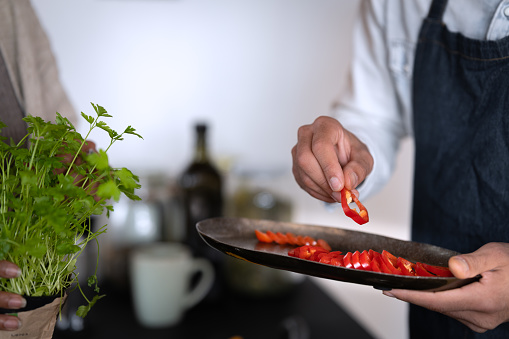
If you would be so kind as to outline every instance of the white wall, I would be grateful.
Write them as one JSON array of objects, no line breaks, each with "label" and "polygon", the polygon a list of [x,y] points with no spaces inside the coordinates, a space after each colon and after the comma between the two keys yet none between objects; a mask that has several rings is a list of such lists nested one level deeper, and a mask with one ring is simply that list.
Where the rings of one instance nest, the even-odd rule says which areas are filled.
[{"label": "white wall", "polygon": [[51,39],[60,67],[62,79],[77,110],[91,112],[90,101],[102,105],[114,116],[111,124],[121,129],[130,123],[145,137],[145,141],[130,140],[112,150],[112,161],[137,170],[163,169],[171,173],[179,172],[188,160],[192,145],[191,125],[197,119],[207,119],[211,124],[211,144],[217,157],[233,158],[250,163],[263,163],[289,168],[290,150],[296,139],[297,126],[311,122],[318,114],[327,114],[343,83],[349,51],[348,34],[356,1],[321,0],[320,5],[308,0],[122,0],[32,0]]},{"label": "white wall", "polygon": [[[206,119],[211,125],[210,143],[216,158],[242,164],[255,164],[259,167],[282,168],[287,174],[279,188],[294,198],[296,222],[355,228],[339,210],[330,212],[298,188],[290,174],[291,161],[290,150],[296,140],[296,131],[300,125],[312,122],[317,115],[328,114],[344,83],[350,52],[350,30],[359,2],[349,0],[174,0],[31,0],[50,38],[60,68],[62,80],[76,109],[91,115],[90,101],[102,105],[114,116],[110,125],[119,130],[129,124],[134,126],[146,139],[129,138],[112,149],[109,160],[116,166],[125,166],[141,174],[147,172],[163,172],[170,176],[178,174],[189,160],[193,143],[191,125],[197,119]],[[336,300],[343,305],[378,338],[396,339],[408,337],[405,323],[406,305],[386,297],[369,287],[323,280],[318,282]],[[407,239],[409,220],[412,146],[407,142],[404,146],[395,177],[380,195],[364,202],[370,212],[371,222],[361,230]],[[100,146],[106,142],[103,137],[93,136]]]}]

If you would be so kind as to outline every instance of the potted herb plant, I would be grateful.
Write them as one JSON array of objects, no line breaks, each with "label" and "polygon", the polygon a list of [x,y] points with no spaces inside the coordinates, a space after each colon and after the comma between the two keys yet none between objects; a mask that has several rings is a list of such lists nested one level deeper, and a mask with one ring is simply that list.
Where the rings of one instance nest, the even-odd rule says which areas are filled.
[{"label": "potted herb plant", "polygon": [[[61,307],[67,291],[76,286],[86,300],[86,304],[78,308],[77,315],[84,317],[93,305],[104,296],[99,293],[96,274],[88,278],[88,284],[97,294],[88,300],[78,282],[76,261],[90,241],[97,242],[97,237],[106,231],[106,225],[93,230],[89,219],[92,215],[112,211],[111,201],[117,201],[122,194],[133,200],[140,200],[134,190],[140,187],[137,176],[127,169],[110,167],[107,152],[114,143],[122,140],[126,134],[142,137],[129,125],[122,133],[117,133],[104,122],[104,118],[111,117],[103,107],[92,104],[96,114],[92,116],[80,113],[89,125],[88,133],[84,138],[68,120],[57,113],[55,123],[45,121],[38,117],[29,116],[24,119],[28,126],[26,137],[17,144],[4,139],[0,144],[0,260],[8,260],[18,265],[23,273],[16,279],[0,279],[0,290],[22,295],[29,300],[33,297],[51,297],[52,303],[35,310],[17,313],[19,317],[33,317],[22,319],[23,325],[18,334],[9,331],[8,336],[16,335],[33,338],[51,338],[57,313]],[[90,153],[83,152],[91,132],[99,128],[109,135],[110,142],[106,149]],[[6,126],[0,122],[0,129]]]}]

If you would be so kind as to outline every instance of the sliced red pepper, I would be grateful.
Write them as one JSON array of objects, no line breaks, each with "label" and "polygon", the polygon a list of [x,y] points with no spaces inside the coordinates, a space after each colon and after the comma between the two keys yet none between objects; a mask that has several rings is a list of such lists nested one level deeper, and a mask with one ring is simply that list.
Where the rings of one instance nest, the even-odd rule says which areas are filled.
[{"label": "sliced red pepper", "polygon": [[272,232],[273,231],[268,230],[266,233],[273,241],[281,245],[287,244],[286,243],[286,238],[281,236],[277,234]]},{"label": "sliced red pepper", "polygon": [[393,274],[395,273],[386,265],[386,264],[382,258],[382,256],[380,256],[375,259],[377,262],[379,266],[382,273]]},{"label": "sliced red pepper", "polygon": [[382,257],[388,266],[390,263],[392,266],[397,267],[397,257],[385,250],[383,250],[382,253]]},{"label": "sliced red pepper", "polygon": [[340,251],[333,251],[329,252],[329,253],[331,257],[342,258],[343,256],[342,257],[342,252]]},{"label": "sliced red pepper", "polygon": [[298,255],[299,258],[309,260],[315,260],[315,256],[319,253],[321,253],[328,252],[319,246],[305,245],[298,248],[300,249]]},{"label": "sliced red pepper", "polygon": [[436,276],[425,269],[422,263],[418,262],[417,262],[415,266],[415,269],[416,275],[420,276],[424,276],[433,277]]},{"label": "sliced red pepper", "polygon": [[260,242],[271,243],[272,241],[272,239],[265,233],[261,231],[257,230],[255,230],[255,232],[256,236]]},{"label": "sliced red pepper", "polygon": [[329,251],[318,245],[305,245],[289,250],[288,255],[290,256],[331,265],[355,269],[398,275],[433,277],[452,277],[452,274],[447,267],[425,264],[420,262],[413,263],[401,257],[397,257],[385,250],[380,253],[372,250],[359,252],[360,251],[348,252],[343,256],[340,251]]},{"label": "sliced red pepper", "polygon": [[340,251],[334,251],[330,252],[320,253],[318,256],[319,260],[318,261],[322,263],[334,265],[338,266],[342,266],[343,264],[342,256]]},{"label": "sliced red pepper", "polygon": [[297,245],[302,246],[306,245],[306,240],[305,240],[303,235],[298,235],[297,238]]},{"label": "sliced red pepper", "polygon": [[352,261],[352,252],[347,252],[343,258],[344,267],[349,268],[354,268]]},{"label": "sliced red pepper", "polygon": [[352,264],[355,269],[362,269],[362,264],[360,262],[360,252],[358,251],[356,251],[352,253]]},{"label": "sliced red pepper", "polygon": [[370,271],[371,269],[371,260],[369,256],[368,251],[364,250],[360,255],[359,259],[361,266],[362,269],[365,270]]},{"label": "sliced red pepper", "polygon": [[311,246],[307,245],[303,246],[302,246],[299,254],[299,258],[304,259],[305,259],[309,260],[314,252],[314,251]]},{"label": "sliced red pepper", "polygon": [[[341,189],[341,204],[345,215],[351,218],[360,225],[367,223],[369,220],[369,216],[367,210],[354,194],[350,191],[345,188]],[[358,207],[360,211],[359,212],[354,208],[350,208],[349,203],[353,200]]]},{"label": "sliced red pepper", "polygon": [[379,260],[376,258],[371,261],[371,265],[370,267],[373,272],[382,272],[381,268],[379,264]]},{"label": "sliced red pepper", "polygon": [[289,256],[295,257],[299,257],[300,247],[296,247],[298,248],[291,249],[288,253]]},{"label": "sliced red pepper", "polygon": [[305,259],[309,259],[311,255],[310,247],[305,245],[306,246],[301,246],[298,254],[298,258]]},{"label": "sliced red pepper", "polygon": [[282,245],[287,244],[289,243],[288,239],[286,235],[280,232],[277,232],[276,234],[280,241]]},{"label": "sliced red pepper", "polygon": [[336,266],[344,267],[343,257],[332,257],[330,263],[331,265]]},{"label": "sliced red pepper", "polygon": [[381,255],[382,263],[385,264],[392,274],[400,275],[402,274],[401,270],[397,268],[397,257],[396,257],[389,252],[384,250],[383,250]]},{"label": "sliced red pepper", "polygon": [[442,277],[452,277],[454,276],[447,266],[446,267],[431,265],[423,263],[420,263],[424,269],[437,276]]},{"label": "sliced red pepper", "polygon": [[304,236],[303,240],[305,244],[305,245],[309,245],[314,246],[316,245],[316,242],[312,237],[308,236]]},{"label": "sliced red pepper", "polygon": [[286,233],[286,237],[287,239],[289,244],[294,245],[298,245],[298,241],[296,236],[292,233],[288,232]]},{"label": "sliced red pepper", "polygon": [[312,255],[309,258],[309,260],[314,261],[318,261],[320,260],[319,255],[325,253],[325,254],[329,252],[328,251],[318,246],[312,246],[311,251],[312,251]]},{"label": "sliced red pepper", "polygon": [[374,258],[381,255],[380,253],[371,249],[368,252],[369,258],[372,260],[374,260]]},{"label": "sliced red pepper", "polygon": [[323,239],[319,239],[316,241],[317,245],[318,246],[319,246],[325,249],[330,252],[332,249],[330,245],[324,240]]},{"label": "sliced red pepper", "polygon": [[324,252],[322,253],[318,253],[316,262],[317,261],[321,263],[328,264],[330,264],[332,257],[329,252]]},{"label": "sliced red pepper", "polygon": [[412,276],[416,275],[415,274],[414,266],[416,266],[413,263],[401,257],[398,257],[397,262],[397,266],[401,271],[403,275]]}]

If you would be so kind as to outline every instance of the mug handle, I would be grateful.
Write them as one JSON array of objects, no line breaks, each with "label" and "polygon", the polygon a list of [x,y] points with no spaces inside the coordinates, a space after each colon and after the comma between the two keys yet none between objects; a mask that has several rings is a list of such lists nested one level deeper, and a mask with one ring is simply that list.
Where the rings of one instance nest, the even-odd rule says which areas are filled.
[{"label": "mug handle", "polygon": [[211,263],[207,260],[203,258],[195,258],[192,262],[191,271],[190,269],[191,276],[195,273],[201,273],[200,280],[192,290],[188,292],[183,301],[183,307],[189,308],[193,306],[203,299],[207,294],[210,290],[212,286],[214,281],[215,275],[214,269]]}]

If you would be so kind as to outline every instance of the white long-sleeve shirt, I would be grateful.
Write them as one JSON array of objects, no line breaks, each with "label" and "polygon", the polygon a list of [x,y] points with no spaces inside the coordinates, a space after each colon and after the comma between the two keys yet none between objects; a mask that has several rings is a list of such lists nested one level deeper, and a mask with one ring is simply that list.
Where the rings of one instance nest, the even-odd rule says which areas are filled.
[{"label": "white long-sleeve shirt", "polygon": [[[343,125],[367,145],[374,159],[374,167],[372,172],[359,187],[360,196],[364,199],[380,190],[392,174],[400,140],[405,137],[413,135],[411,91],[414,55],[419,31],[422,21],[427,15],[432,0],[362,0],[358,19],[355,23],[353,41],[353,53],[347,89],[336,112],[336,117]],[[509,0],[449,0],[443,19],[449,30],[453,32],[458,32],[472,39],[485,40],[497,40],[509,35]]]}]

